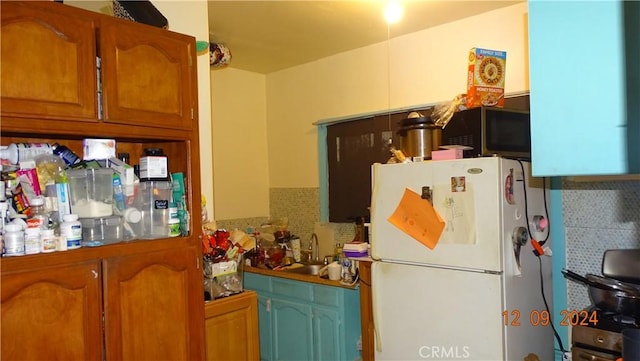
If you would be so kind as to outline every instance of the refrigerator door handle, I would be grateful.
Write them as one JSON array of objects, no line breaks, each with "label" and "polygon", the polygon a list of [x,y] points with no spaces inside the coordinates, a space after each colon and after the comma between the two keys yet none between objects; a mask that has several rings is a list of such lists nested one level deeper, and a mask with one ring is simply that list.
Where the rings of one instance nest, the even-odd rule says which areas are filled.
[{"label": "refrigerator door handle", "polygon": [[371,268],[371,280],[372,300],[373,318],[373,322],[375,341],[375,347],[377,352],[382,352],[382,342],[381,331],[379,325],[379,320],[381,320],[380,312],[382,308],[379,304],[380,300],[378,293],[378,289],[377,284],[374,280],[378,279],[377,275],[380,271],[379,269],[382,264],[378,261],[373,261]]}]

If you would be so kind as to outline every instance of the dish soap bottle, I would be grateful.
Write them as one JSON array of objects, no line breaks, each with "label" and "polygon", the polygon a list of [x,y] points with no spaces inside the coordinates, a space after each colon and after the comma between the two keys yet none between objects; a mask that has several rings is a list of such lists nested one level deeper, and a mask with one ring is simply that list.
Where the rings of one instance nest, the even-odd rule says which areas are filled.
[{"label": "dish soap bottle", "polygon": [[340,242],[337,242],[335,246],[334,253],[334,261],[341,263],[343,256],[343,248]]}]

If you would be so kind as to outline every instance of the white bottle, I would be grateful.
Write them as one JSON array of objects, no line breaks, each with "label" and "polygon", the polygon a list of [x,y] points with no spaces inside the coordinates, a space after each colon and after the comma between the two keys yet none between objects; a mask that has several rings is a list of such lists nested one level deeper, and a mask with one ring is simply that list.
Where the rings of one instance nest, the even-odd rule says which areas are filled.
[{"label": "white bottle", "polygon": [[78,214],[67,214],[63,216],[63,222],[60,226],[60,236],[66,238],[66,249],[70,250],[80,248],[82,239],[82,225],[80,221],[78,221]]},{"label": "white bottle", "polygon": [[[8,204],[4,201],[0,201],[0,234],[4,234],[4,227],[5,223],[9,223],[5,220],[8,210]],[[0,182],[0,183],[4,183],[5,182]]]},{"label": "white bottle", "polygon": [[53,229],[47,229],[45,230],[41,230],[40,234],[41,236],[41,252],[44,253],[48,253],[56,251],[57,245],[55,234]]},{"label": "white bottle", "polygon": [[4,226],[4,256],[20,256],[24,255],[24,232],[22,226],[18,224],[10,223]]},{"label": "white bottle", "polygon": [[41,229],[37,227],[35,228],[29,228],[25,229],[24,236],[24,249],[25,247],[24,254],[35,254],[40,253],[42,248],[41,245]]},{"label": "white bottle", "polygon": [[0,158],[9,160],[13,164],[18,164],[25,161],[32,160],[37,156],[43,154],[53,154],[53,150],[49,144],[45,143],[12,143],[5,149],[0,149]]}]

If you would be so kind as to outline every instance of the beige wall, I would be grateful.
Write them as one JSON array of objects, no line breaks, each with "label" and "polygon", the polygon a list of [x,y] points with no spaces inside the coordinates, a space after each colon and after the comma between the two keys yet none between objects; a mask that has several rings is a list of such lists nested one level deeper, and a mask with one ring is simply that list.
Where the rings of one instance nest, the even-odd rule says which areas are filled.
[{"label": "beige wall", "polygon": [[528,76],[527,27],[527,3],[521,3],[516,5],[500,9],[395,39],[391,43],[390,48],[392,56],[390,65],[391,71],[391,108],[398,108],[441,101],[450,99],[457,94],[466,92],[467,76],[467,55],[470,48],[475,47],[507,51],[505,92],[510,93],[529,90]]},{"label": "beige wall", "polygon": [[269,193],[265,83],[265,75],[229,68],[221,69],[211,69],[212,122],[213,134],[211,140],[213,150],[214,178],[214,211],[218,220],[269,216]]},{"label": "beige wall", "polygon": [[[209,59],[208,52],[203,55],[197,56],[198,78],[198,97],[200,142],[200,158],[202,193],[207,199],[207,212],[210,219],[214,219],[213,200],[214,196],[213,189],[213,165],[211,139],[211,105]],[[193,36],[198,40],[209,41],[208,18],[208,5],[206,1],[166,1],[154,0],[153,5],[169,20],[169,30]]]},{"label": "beige wall", "polygon": [[[267,177],[249,185],[238,182],[231,187],[215,190],[216,203],[234,204],[233,217],[241,218],[255,216],[253,209],[268,209],[268,200],[246,199],[243,194],[256,187],[267,193],[269,188],[302,188],[319,187],[317,129],[312,123],[320,120],[337,118],[426,104],[447,100],[466,90],[467,51],[473,46],[507,51],[506,92],[516,92],[528,90],[526,3],[516,5],[408,35],[383,43],[340,54],[307,64],[266,75],[266,143],[257,142],[246,150],[246,156],[258,159],[268,157]],[[221,163],[215,162],[216,185],[219,174],[226,173],[234,174],[240,179],[251,176],[251,170],[242,164],[229,162]],[[243,78],[246,74],[232,73],[230,69],[221,69],[220,74],[227,72],[229,78],[219,84],[214,76],[211,90],[216,93],[235,82],[234,77]],[[212,102],[214,113],[214,135],[218,123],[217,114],[231,114],[230,105],[213,97]],[[225,123],[224,133],[241,134],[247,130],[244,122]],[[239,94],[254,93],[255,89],[233,89]],[[216,211],[217,219],[226,219],[226,214]],[[214,144],[213,152],[224,151]]]}]

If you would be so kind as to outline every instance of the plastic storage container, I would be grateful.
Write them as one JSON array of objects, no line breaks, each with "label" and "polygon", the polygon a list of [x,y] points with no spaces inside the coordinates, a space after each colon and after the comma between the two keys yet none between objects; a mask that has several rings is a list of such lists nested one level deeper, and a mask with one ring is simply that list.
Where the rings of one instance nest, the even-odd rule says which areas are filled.
[{"label": "plastic storage container", "polygon": [[170,217],[170,211],[169,206],[172,199],[172,183],[168,181],[150,181],[139,183],[140,205],[140,210],[142,218],[142,233],[139,238],[150,239],[163,238],[170,237],[170,227],[169,223]]},{"label": "plastic storage container", "polygon": [[112,215],[113,197],[113,170],[109,168],[68,170],[67,174],[69,190],[69,197],[71,201],[71,212],[78,215],[81,218],[87,218],[108,217]]},{"label": "plastic storage container", "polygon": [[243,281],[244,263],[242,254],[237,253],[231,260],[215,263],[205,257],[203,266],[204,268],[204,283],[205,297],[207,293],[210,299],[215,299],[228,296],[239,293],[243,291]]},{"label": "plastic storage container", "polygon": [[123,224],[121,216],[108,216],[110,217],[86,218],[80,218],[79,220],[82,225],[82,247],[91,247],[123,241]]}]

